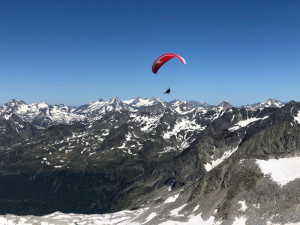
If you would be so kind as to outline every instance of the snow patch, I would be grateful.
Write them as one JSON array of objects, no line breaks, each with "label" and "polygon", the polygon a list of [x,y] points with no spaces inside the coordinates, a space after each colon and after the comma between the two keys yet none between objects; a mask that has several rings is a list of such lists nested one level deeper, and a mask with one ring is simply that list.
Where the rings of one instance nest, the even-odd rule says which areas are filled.
[{"label": "snow patch", "polygon": [[195,212],[199,207],[199,205],[198,205],[194,208],[193,212]]},{"label": "snow patch", "polygon": [[179,216],[179,212],[188,204],[185,204],[177,208],[170,211],[170,214],[173,216],[178,217]]},{"label": "snow patch", "polygon": [[166,204],[167,203],[175,202],[179,196],[179,194],[176,194],[176,195],[168,197],[165,201],[164,203]]},{"label": "snow patch", "polygon": [[270,116],[266,116],[262,118],[249,118],[246,120],[239,121],[239,122],[232,127],[227,130],[231,131],[234,131],[239,129],[243,127],[245,127],[251,123],[259,120],[263,120],[269,117]]},{"label": "snow patch", "polygon": [[231,224],[234,225],[245,225],[246,223],[247,218],[246,220],[246,218],[242,216],[243,217],[236,217],[233,223]]},{"label": "snow patch", "polygon": [[283,186],[294,180],[298,178],[300,178],[300,157],[295,157],[293,158],[282,158],[278,159],[260,160],[256,160],[256,162],[259,166],[262,171],[265,175],[270,175],[273,181],[274,180],[278,185]]},{"label": "snow patch", "polygon": [[[142,223],[138,222],[141,218],[145,218],[141,214],[145,214],[149,208],[144,208],[132,211],[126,210],[114,213],[104,214],[91,214],[87,215],[83,214],[65,214],[60,212],[56,212],[48,215],[40,216],[36,216],[30,215],[26,216],[6,215],[0,215],[0,224],[11,225],[39,224],[42,225],[56,225],[67,224],[90,225],[94,224],[95,225],[135,225],[149,223],[154,217],[158,215],[157,213],[151,212]],[[212,216],[207,220],[203,220],[200,214],[195,216],[193,215],[187,217],[188,221],[184,222],[176,221],[171,218],[167,221],[158,223],[158,224],[165,225],[220,225],[222,221],[214,221],[215,218]]]},{"label": "snow patch", "polygon": [[221,158],[214,160],[209,163],[207,163],[205,164],[205,168],[208,172],[209,171],[221,163],[228,158],[235,152],[239,149],[238,148],[239,144],[237,147],[231,150],[224,152],[224,153]]},{"label": "snow patch", "polygon": [[204,130],[205,128],[198,124],[197,124],[195,120],[192,121],[188,119],[182,119],[178,121],[177,121],[174,127],[171,131],[167,131],[163,136],[164,139],[170,139],[171,136],[175,135],[175,136],[182,130],[186,131]]},{"label": "snow patch", "polygon": [[152,212],[146,219],[146,221],[141,224],[143,224],[148,222],[154,218],[157,214],[158,213]]},{"label": "snow patch", "polygon": [[299,110],[297,116],[294,116],[294,120],[299,123],[297,124],[300,124],[300,112]]},{"label": "snow patch", "polygon": [[248,208],[246,204],[245,200],[241,201],[240,201],[237,203],[241,205],[241,206],[239,210],[242,211],[244,211]]},{"label": "snow patch", "polygon": [[200,214],[196,216],[191,216],[187,222],[183,222],[170,220],[165,222],[159,223],[159,225],[220,225],[221,223],[221,221],[214,221],[215,217],[211,216],[208,220],[203,220],[201,216],[201,214]]},{"label": "snow patch", "polygon": [[141,127],[141,130],[144,131],[150,131],[155,128],[158,124],[162,115],[158,115],[160,116],[149,117],[145,116],[139,116],[133,119],[135,120],[132,121],[139,123]]}]

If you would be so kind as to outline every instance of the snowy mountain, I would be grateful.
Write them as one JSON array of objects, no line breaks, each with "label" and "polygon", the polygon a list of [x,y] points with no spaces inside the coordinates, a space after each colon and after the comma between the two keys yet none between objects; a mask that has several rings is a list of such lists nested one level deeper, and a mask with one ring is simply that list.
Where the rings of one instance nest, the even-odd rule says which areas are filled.
[{"label": "snowy mountain", "polygon": [[[29,223],[59,224],[63,223],[92,224],[196,224],[200,222],[204,224],[284,224],[300,222],[299,199],[300,173],[299,163],[300,145],[300,103],[292,101],[284,104],[271,99],[254,107],[235,107],[226,101],[214,106],[188,101],[180,101],[164,102],[159,99],[143,99],[139,98],[123,101],[115,98],[108,101],[100,100],[78,107],[72,107],[42,103],[29,104],[14,100],[0,107],[0,180],[0,213],[5,215],[0,217],[0,222],[16,224]],[[23,217],[14,215],[37,215]],[[82,215],[94,213],[88,217]]]},{"label": "snowy mountain", "polygon": [[156,104],[161,103],[163,104],[163,101],[158,98],[154,98],[154,97],[150,99],[148,99],[138,98],[140,97],[128,100],[124,100],[123,103],[127,104],[133,107],[139,107],[148,106],[152,106]]},{"label": "snowy mountain", "polygon": [[68,124],[77,121],[84,120],[83,116],[73,113],[75,107],[70,107],[63,105],[49,105],[43,102],[39,103],[28,104],[23,101],[19,101],[14,99],[0,107],[0,117],[6,118],[13,114],[14,114],[23,119],[23,121],[31,123],[39,127],[44,127],[63,123]]},{"label": "snowy mountain", "polygon": [[262,109],[270,107],[271,108],[279,108],[285,105],[283,104],[285,103],[278,101],[279,100],[269,98],[267,101],[263,102],[261,102],[250,105],[240,106],[243,107],[244,107],[248,109],[255,110],[259,109],[262,110]]},{"label": "snowy mountain", "polygon": [[[124,112],[137,112],[144,109],[141,108],[157,107],[168,108],[182,114],[187,114],[193,111],[203,111],[212,110],[223,111],[233,107],[229,102],[221,102],[218,106],[208,105],[207,103],[194,101],[184,101],[176,100],[169,102],[164,102],[158,98],[153,98],[149,99],[137,98],[122,101],[117,98],[110,99],[109,101],[104,101],[103,99],[84,105],[77,107],[72,107],[61,104],[59,105],[50,105],[44,102],[40,103],[27,104],[23,101],[16,100],[14,99],[0,107],[0,118],[8,118],[13,114],[21,118],[25,122],[31,123],[38,128],[45,128],[53,125],[64,124],[70,124],[82,121],[92,121],[101,119],[105,115],[110,112],[115,112],[119,113]],[[268,99],[266,102],[258,103],[252,106],[248,105],[243,107],[253,110],[259,109],[261,110],[268,107],[282,107],[284,104],[274,99]]]}]

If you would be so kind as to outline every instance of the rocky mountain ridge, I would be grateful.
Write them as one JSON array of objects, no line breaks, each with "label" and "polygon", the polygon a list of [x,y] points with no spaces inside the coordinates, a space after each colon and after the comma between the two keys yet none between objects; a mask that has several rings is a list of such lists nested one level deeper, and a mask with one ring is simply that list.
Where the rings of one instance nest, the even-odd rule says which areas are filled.
[{"label": "rocky mountain ridge", "polygon": [[[6,185],[0,185],[0,213],[27,214],[41,215],[57,211],[75,213],[106,213],[132,209],[132,221],[145,224],[165,224],[169,221],[180,223],[187,223],[195,217],[215,224],[232,224],[238,218],[243,218],[248,224],[285,223],[300,222],[299,176],[296,170],[289,173],[297,175],[283,184],[277,183],[276,178],[264,174],[263,165],[277,159],[296,159],[300,154],[300,103],[292,101],[283,105],[274,100],[268,101],[258,107],[234,107],[225,102],[217,106],[207,106],[185,101],[164,102],[157,99],[136,99],[128,101],[121,101],[115,98],[109,101],[100,100],[90,104],[75,108],[63,106],[47,106],[43,104],[28,105],[20,101],[0,107],[0,183]],[[73,115],[79,119],[71,122],[62,115]]]},{"label": "rocky mountain ridge", "polygon": [[[0,107],[0,117],[9,120],[12,114],[13,114],[21,118],[23,122],[28,122],[34,125],[38,128],[45,128],[53,125],[64,124],[71,124],[75,122],[86,121],[92,121],[100,119],[105,114],[108,112],[115,111],[121,112],[122,111],[137,112],[140,108],[158,105],[165,108],[170,108],[171,110],[175,110],[179,113],[187,113],[191,110],[220,110],[224,110],[233,107],[229,102],[224,101],[218,105],[209,105],[204,102],[174,100],[170,102],[164,102],[158,98],[144,99],[140,97],[129,100],[122,101],[118,98],[114,98],[107,101],[100,99],[97,101],[77,107],[67,106],[62,104],[58,105],[50,105],[44,102],[29,104],[21,100],[17,100],[13,99]],[[285,104],[275,99],[268,99],[267,101],[251,105],[241,106],[242,109],[244,107],[250,110],[262,109],[266,107],[281,107]]]}]

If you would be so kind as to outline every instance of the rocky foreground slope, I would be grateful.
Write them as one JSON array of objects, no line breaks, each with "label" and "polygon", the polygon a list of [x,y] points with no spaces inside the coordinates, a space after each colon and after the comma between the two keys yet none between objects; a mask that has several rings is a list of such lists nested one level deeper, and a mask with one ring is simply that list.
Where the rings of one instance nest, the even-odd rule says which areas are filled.
[{"label": "rocky foreground slope", "polygon": [[[242,220],[248,224],[285,223],[300,222],[300,139],[300,103],[293,101],[285,104],[272,99],[262,103],[238,108],[224,102],[217,106],[191,101],[180,101],[164,102],[159,99],[134,99],[124,102],[116,98],[109,101],[100,100],[80,107],[70,107],[62,105],[49,105],[45,103],[31,104],[14,100],[0,107],[0,213],[5,214],[30,215],[42,215],[60,211],[64,213],[99,214],[95,221],[101,221],[105,224],[127,223],[160,224],[189,223],[200,222],[210,224],[231,224]],[[88,220],[81,216],[82,224],[89,224]],[[78,216],[68,220],[75,223],[77,218],[80,225]],[[55,213],[49,217],[55,220]],[[33,221],[35,217],[26,218]]]}]

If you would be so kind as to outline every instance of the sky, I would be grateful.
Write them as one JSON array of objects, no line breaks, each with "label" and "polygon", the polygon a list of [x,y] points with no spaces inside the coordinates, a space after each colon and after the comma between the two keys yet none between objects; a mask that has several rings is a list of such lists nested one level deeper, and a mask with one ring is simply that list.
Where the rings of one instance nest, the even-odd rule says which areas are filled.
[{"label": "sky", "polygon": [[[146,98],[157,97],[167,101],[175,99],[204,101],[210,104],[217,104],[224,100],[236,106],[264,101],[270,97],[283,101],[300,100],[300,0],[260,0],[242,1],[162,0],[158,1],[122,0],[105,1],[101,0],[25,0],[0,0],[0,105],[14,99],[23,100],[28,103],[39,102],[46,102],[50,104],[63,104],[77,106],[101,99],[108,100],[116,96],[122,100],[138,97]],[[176,58],[169,61],[154,75],[151,70],[154,60],[161,55],[169,52],[178,54],[185,58],[188,64],[184,65]],[[169,95],[162,94],[170,85],[171,91]]]}]

